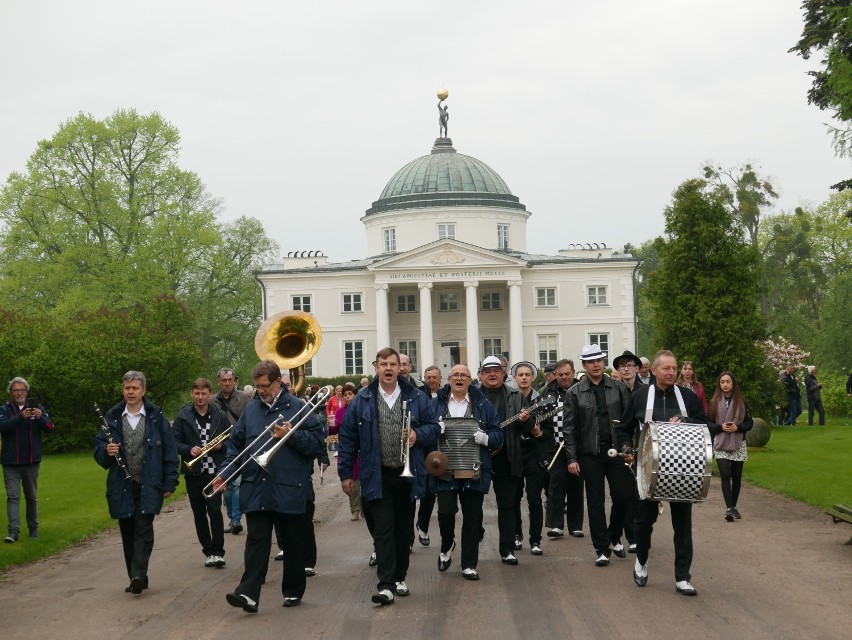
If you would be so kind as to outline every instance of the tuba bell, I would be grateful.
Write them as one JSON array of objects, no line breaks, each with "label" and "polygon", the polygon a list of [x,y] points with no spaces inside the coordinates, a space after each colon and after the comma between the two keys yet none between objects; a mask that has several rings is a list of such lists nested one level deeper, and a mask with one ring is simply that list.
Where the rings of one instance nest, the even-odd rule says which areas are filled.
[{"label": "tuba bell", "polygon": [[291,379],[291,394],[300,395],[305,386],[304,365],[318,352],[322,339],[322,332],[319,324],[315,317],[309,313],[298,311],[286,311],[272,316],[262,323],[255,336],[255,351],[260,358],[274,361],[283,369],[289,370]]}]

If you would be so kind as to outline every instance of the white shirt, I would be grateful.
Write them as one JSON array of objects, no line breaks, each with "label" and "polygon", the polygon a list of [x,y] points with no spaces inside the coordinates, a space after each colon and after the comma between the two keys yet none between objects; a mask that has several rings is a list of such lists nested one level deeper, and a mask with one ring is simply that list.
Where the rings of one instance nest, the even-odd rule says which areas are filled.
[{"label": "white shirt", "polygon": [[129,412],[126,407],[122,414],[122,417],[126,415],[130,426],[134,431],[138,425],[141,418],[145,413],[144,403],[140,408],[138,413],[133,414]]},{"label": "white shirt", "polygon": [[457,418],[466,416],[469,404],[469,396],[467,395],[460,401],[456,399],[454,395],[450,394],[447,405],[447,410],[451,417]]},{"label": "white shirt", "polygon": [[393,392],[389,394],[385,392],[381,385],[379,385],[379,390],[381,396],[388,406],[388,407],[392,408],[401,394],[401,389],[398,383]]}]

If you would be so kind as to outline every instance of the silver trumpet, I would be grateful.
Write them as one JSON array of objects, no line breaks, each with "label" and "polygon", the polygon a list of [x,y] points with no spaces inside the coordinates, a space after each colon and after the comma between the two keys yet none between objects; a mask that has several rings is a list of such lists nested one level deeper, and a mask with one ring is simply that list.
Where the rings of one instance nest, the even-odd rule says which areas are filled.
[{"label": "silver trumpet", "polygon": [[408,405],[407,401],[403,401],[402,405],[403,415],[403,427],[401,433],[401,462],[403,466],[403,470],[400,475],[402,477],[413,478],[414,476],[410,468],[410,447],[409,443],[411,430],[411,413],[408,409]]}]

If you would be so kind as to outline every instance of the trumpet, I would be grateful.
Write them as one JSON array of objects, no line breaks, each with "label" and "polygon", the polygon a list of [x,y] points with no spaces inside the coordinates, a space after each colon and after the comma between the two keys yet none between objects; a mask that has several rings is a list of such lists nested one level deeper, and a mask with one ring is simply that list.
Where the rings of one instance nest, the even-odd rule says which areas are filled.
[{"label": "trumpet", "polygon": [[191,469],[193,465],[199,461],[211,451],[215,449],[230,436],[233,426],[232,425],[212,439],[208,443],[202,447],[200,454],[195,458],[185,463],[186,469]]},{"label": "trumpet", "polygon": [[[316,394],[292,416],[291,421],[304,413],[296,424],[291,425],[290,430],[282,437],[276,439],[272,433],[275,426],[279,426],[285,421],[284,416],[280,414],[224,468],[218,471],[216,477],[203,489],[202,493],[205,498],[211,498],[219,491],[223,490],[229,480],[239,475],[243,468],[252,461],[259,465],[261,469],[266,470],[271,459],[287,441],[294,432],[299,429],[305,420],[310,417],[314,410],[334,392],[334,387],[327,385]],[[219,487],[214,488],[214,483],[243,456],[246,456],[245,460],[230,474],[228,480],[223,481]],[[269,436],[260,446],[255,447],[256,442],[269,432]],[[274,442],[273,446],[268,446]]]},{"label": "trumpet", "polygon": [[407,401],[403,401],[402,405],[403,415],[403,427],[401,433],[401,449],[400,460],[403,466],[403,470],[400,475],[402,477],[411,478],[415,476],[410,469],[410,447],[409,443],[411,430],[411,413],[408,409],[408,405]]}]

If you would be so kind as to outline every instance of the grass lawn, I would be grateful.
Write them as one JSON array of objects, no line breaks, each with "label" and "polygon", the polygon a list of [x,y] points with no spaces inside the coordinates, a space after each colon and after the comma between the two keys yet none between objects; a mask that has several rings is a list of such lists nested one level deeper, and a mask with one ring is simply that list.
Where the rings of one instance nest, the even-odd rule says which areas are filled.
[{"label": "grass lawn", "polygon": [[757,485],[821,508],[829,507],[837,503],[852,504],[852,422],[833,420],[834,424],[824,427],[810,426],[775,426],[765,449],[749,449],[749,457],[744,466],[744,478]]},{"label": "grass lawn", "polygon": [[[39,539],[31,540],[28,536],[25,514],[25,500],[22,492],[21,499],[21,512],[22,528],[19,541],[13,544],[0,543],[0,570],[12,565],[26,563],[59,552],[92,535],[117,524],[109,515],[105,496],[107,472],[95,462],[91,452],[45,456],[40,466],[38,491],[39,511]],[[0,537],[5,537],[7,529],[5,488],[0,488]],[[181,481],[173,500],[185,494],[185,487]]]}]

